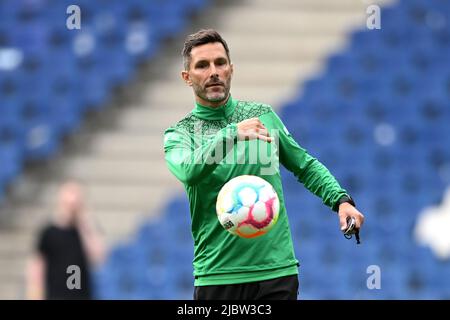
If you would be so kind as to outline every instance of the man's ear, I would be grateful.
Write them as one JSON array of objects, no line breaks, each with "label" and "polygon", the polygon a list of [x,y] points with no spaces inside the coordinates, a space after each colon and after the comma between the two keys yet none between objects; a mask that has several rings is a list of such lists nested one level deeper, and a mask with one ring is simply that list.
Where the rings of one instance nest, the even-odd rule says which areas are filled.
[{"label": "man's ear", "polygon": [[192,81],[190,79],[189,72],[185,70],[184,69],[181,73],[181,76],[182,78],[188,86],[192,86]]},{"label": "man's ear", "polygon": [[233,77],[234,71],[234,64],[232,63],[230,63],[231,73],[231,77]]}]

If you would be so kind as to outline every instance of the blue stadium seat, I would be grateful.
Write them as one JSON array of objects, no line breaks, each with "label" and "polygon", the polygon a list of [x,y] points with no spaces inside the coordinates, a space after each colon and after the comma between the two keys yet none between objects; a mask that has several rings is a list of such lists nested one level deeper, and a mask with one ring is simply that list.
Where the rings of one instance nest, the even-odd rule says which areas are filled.
[{"label": "blue stadium seat", "polygon": [[[81,0],[76,3],[82,10],[83,29],[70,32],[61,32],[66,29],[65,19],[60,19],[61,12],[65,13],[70,1],[58,1],[49,6],[47,1],[5,1],[0,2],[0,47],[15,48],[18,56],[22,55],[22,60],[15,69],[5,72],[0,70],[0,110],[2,114],[0,126],[1,136],[5,137],[7,131],[20,138],[9,139],[15,142],[25,161],[47,159],[57,152],[62,136],[72,133],[82,123],[84,111],[93,109],[100,111],[107,103],[117,85],[122,85],[130,81],[134,74],[137,64],[153,57],[159,48],[161,42],[181,31],[190,15],[205,7],[208,1],[204,0],[165,1],[155,0],[149,2],[144,0],[122,1],[91,1]],[[24,119],[21,111],[30,100],[41,109]]]},{"label": "blue stadium seat", "polygon": [[0,164],[1,162],[0,171],[0,185],[4,186],[11,182],[15,177],[19,175],[22,169],[22,162],[21,153],[19,149],[16,145],[12,145],[0,144]]},{"label": "blue stadium seat", "polygon": [[[448,261],[437,261],[429,248],[421,248],[413,241],[413,231],[418,215],[425,207],[439,203],[446,185],[441,175],[450,164],[450,149],[448,145],[450,110],[447,106],[450,96],[449,82],[450,24],[438,22],[449,20],[450,3],[445,1],[403,0],[382,9],[382,30],[357,30],[351,34],[348,48],[329,57],[323,73],[305,82],[294,97],[284,105],[280,112],[281,117],[296,140],[330,169],[345,189],[355,197],[358,207],[366,216],[366,222],[361,233],[362,245],[344,239],[337,229],[337,219],[321,201],[306,191],[287,170],[282,169],[285,199],[291,223],[295,250],[300,261],[300,299],[425,299],[450,297]],[[126,272],[131,258],[124,254],[112,253],[114,263],[103,270],[103,291],[108,297],[169,298],[192,299],[192,244],[189,231],[189,207],[186,199],[177,197],[166,206],[164,217],[141,227],[134,243],[122,248],[133,252],[136,273]],[[117,11],[127,12],[116,21],[142,22],[149,21],[143,36],[160,40],[154,33],[166,36],[176,34],[185,25],[187,8],[202,8],[207,2],[199,0],[167,1],[154,0],[149,3],[139,0],[115,3]],[[97,96],[83,96],[82,101],[100,102],[107,98],[108,87],[130,78],[136,58],[122,49],[105,56],[102,51],[115,46],[117,41],[131,30],[125,28],[117,39],[99,32],[101,40],[96,54],[105,58],[102,65],[95,65],[96,70],[108,71],[106,79],[94,78],[92,85],[101,89]],[[16,101],[23,82],[12,78],[0,85],[12,105]],[[370,290],[367,286],[367,266],[380,266],[382,290]],[[391,144],[380,144],[376,132],[384,123],[392,128],[394,136]],[[116,70],[108,69],[109,59],[120,62]],[[151,275],[160,275],[161,282],[153,284]],[[86,2],[92,12],[98,9],[96,4]],[[113,281],[114,285],[106,284],[105,278]],[[167,272],[157,269],[163,264]],[[118,277],[104,274],[116,272]],[[142,54],[151,55],[150,49]]]},{"label": "blue stadium seat", "polygon": [[[450,109],[446,107],[450,92],[448,86],[450,75],[447,65],[450,41],[448,24],[439,24],[425,17],[448,17],[450,4],[445,2],[416,0],[404,1],[383,9],[383,29],[378,31],[357,31],[352,34],[350,48],[329,57],[324,74],[305,82],[303,92],[285,105],[281,113],[293,136],[299,139],[305,138],[307,149],[321,159],[349,192],[355,196],[358,206],[368,217],[362,235],[363,240],[369,241],[362,252],[345,251],[353,263],[380,264],[389,283],[380,291],[370,291],[360,286],[351,288],[352,295],[338,294],[350,298],[379,299],[427,298],[449,296],[436,275],[444,273],[436,271],[440,263],[431,258],[431,251],[427,249],[427,258],[412,241],[412,234],[419,212],[428,206],[439,202],[446,187],[440,170],[450,164],[449,148],[442,148],[448,144]],[[299,241],[295,241],[296,252],[310,263],[312,270],[304,266],[305,276],[319,265],[344,270],[341,259],[333,257],[333,253],[327,246],[327,241],[337,247],[340,241],[329,234],[320,238],[323,245],[317,243],[307,234]],[[323,298],[337,294],[328,288],[332,284],[319,278],[306,283],[306,296]],[[303,205],[297,198],[302,189],[284,174],[286,201],[294,212]],[[378,145],[374,135],[379,124],[389,124],[396,134],[391,145]],[[299,225],[293,225],[293,234],[302,236],[312,223],[317,223],[316,217],[303,215]],[[414,269],[409,261],[427,261],[422,267]],[[364,279],[364,269],[359,269],[360,284]],[[328,160],[332,154],[338,154],[334,162]],[[333,143],[339,146],[338,150],[333,149]],[[342,118],[343,113],[351,116]]]}]

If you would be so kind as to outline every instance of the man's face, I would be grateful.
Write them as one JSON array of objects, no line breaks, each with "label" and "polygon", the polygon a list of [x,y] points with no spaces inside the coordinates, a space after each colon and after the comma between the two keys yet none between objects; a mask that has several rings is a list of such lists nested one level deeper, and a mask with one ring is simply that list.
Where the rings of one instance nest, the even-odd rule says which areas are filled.
[{"label": "man's face", "polygon": [[81,187],[75,183],[69,182],[62,186],[60,191],[59,198],[59,205],[60,207],[58,213],[61,217],[62,220],[72,223],[77,219],[77,215],[79,215],[83,208],[83,197]]},{"label": "man's face", "polygon": [[191,50],[191,60],[189,70],[182,72],[182,76],[186,83],[192,87],[199,103],[209,106],[218,106],[228,98],[233,70],[233,66],[228,59],[224,46],[219,42],[214,43],[210,43],[195,47]]}]

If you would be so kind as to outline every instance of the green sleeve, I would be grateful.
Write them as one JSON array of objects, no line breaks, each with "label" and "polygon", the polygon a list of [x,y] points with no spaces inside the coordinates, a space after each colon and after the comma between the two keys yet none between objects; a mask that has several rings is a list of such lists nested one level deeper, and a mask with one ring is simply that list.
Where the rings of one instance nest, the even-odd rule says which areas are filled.
[{"label": "green sleeve", "polygon": [[164,145],[165,157],[168,168],[175,176],[179,180],[183,183],[189,185],[194,185],[213,172],[222,159],[231,151],[237,139],[237,129],[236,124],[230,124],[213,135],[205,136],[191,134],[182,129],[170,128],[165,131],[164,138]]},{"label": "green sleeve", "polygon": [[278,116],[272,111],[260,117],[260,119],[268,128],[275,129],[279,139],[279,156],[281,164],[295,175],[298,180],[310,191],[317,196],[321,198],[324,204],[332,208],[332,210],[337,211],[338,200],[343,196],[347,194],[327,168],[319,161],[308,153],[305,149],[301,148],[288,131]]}]

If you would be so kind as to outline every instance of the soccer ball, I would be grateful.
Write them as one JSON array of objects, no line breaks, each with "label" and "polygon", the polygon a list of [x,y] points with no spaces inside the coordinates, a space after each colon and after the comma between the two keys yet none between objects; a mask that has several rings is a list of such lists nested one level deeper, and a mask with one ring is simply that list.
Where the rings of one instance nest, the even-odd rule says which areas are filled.
[{"label": "soccer ball", "polygon": [[265,234],[276,224],[279,214],[279,199],[277,194],[272,185],[265,180],[257,176],[249,175],[241,175],[230,180],[222,187],[218,195],[216,205],[216,209],[219,221],[224,228],[229,232],[244,238],[254,238]]}]

